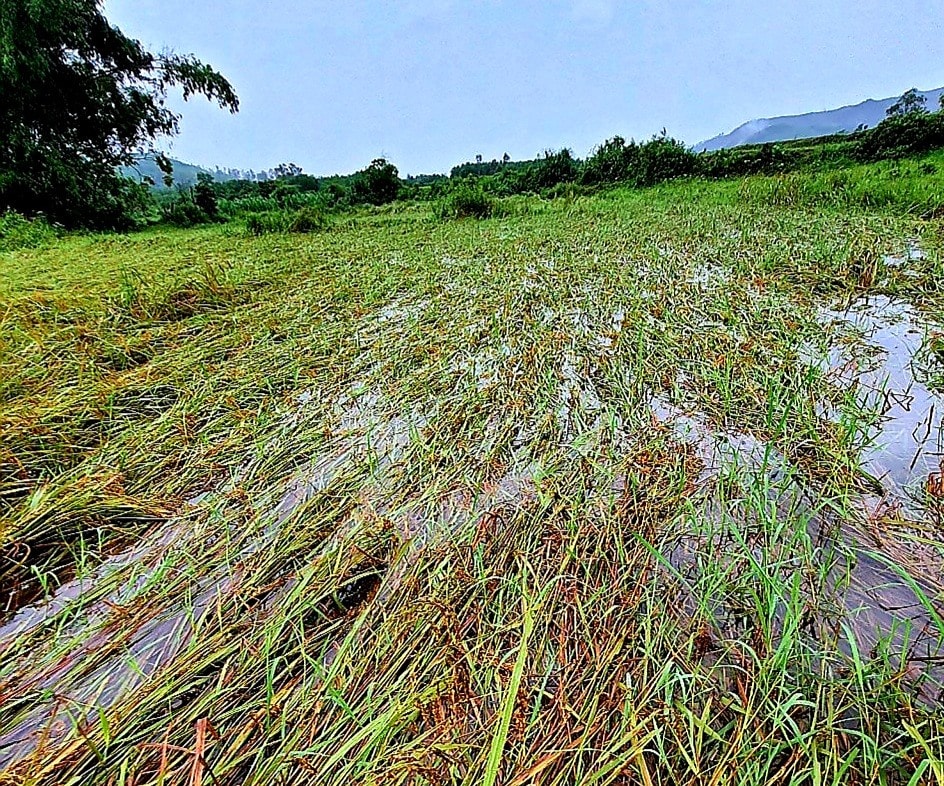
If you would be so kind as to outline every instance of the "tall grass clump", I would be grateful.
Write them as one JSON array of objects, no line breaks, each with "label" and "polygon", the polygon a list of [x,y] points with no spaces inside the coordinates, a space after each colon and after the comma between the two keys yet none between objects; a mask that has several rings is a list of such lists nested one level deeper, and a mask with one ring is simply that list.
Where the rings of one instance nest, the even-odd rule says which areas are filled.
[{"label": "tall grass clump", "polygon": [[320,232],[325,230],[329,227],[330,223],[326,215],[315,207],[304,207],[293,211],[281,211],[275,210],[249,214],[246,219],[246,228],[249,234],[256,236],[283,233],[303,234]]}]

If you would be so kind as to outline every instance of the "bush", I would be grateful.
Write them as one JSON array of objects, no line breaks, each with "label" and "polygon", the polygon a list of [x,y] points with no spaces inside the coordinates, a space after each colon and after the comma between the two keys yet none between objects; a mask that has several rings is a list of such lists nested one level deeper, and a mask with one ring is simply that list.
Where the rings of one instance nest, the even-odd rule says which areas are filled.
[{"label": "bush", "polygon": [[557,152],[546,151],[543,158],[530,169],[528,181],[531,188],[538,191],[551,188],[561,183],[572,182],[577,179],[579,172],[579,166],[569,149],[565,148]]},{"label": "bush", "polygon": [[351,192],[351,198],[356,203],[367,203],[375,205],[382,205],[396,200],[399,194],[400,182],[397,167],[382,158],[373,160],[370,165],[356,174],[353,181]]},{"label": "bush", "polygon": [[623,138],[618,136],[606,141],[593,151],[585,163],[581,175],[581,182],[585,185],[625,182],[637,187],[649,187],[668,180],[692,175],[699,171],[699,158],[680,141],[670,138],[664,133],[640,145],[631,140],[628,144]]},{"label": "bush", "polygon": [[302,208],[288,215],[286,231],[293,233],[311,233],[323,231],[328,228],[329,224],[328,220],[324,213],[317,209],[311,206]]},{"label": "bush", "polygon": [[484,219],[492,215],[493,201],[483,193],[482,186],[468,181],[460,181],[457,185],[453,186],[437,206],[436,213],[440,220],[468,218]]},{"label": "bush", "polygon": [[280,233],[285,231],[285,223],[284,214],[278,211],[270,211],[266,212],[249,214],[246,218],[246,228],[249,234],[256,236],[268,234]]},{"label": "bush", "polygon": [[202,208],[195,203],[188,193],[181,193],[178,197],[164,206],[162,212],[164,221],[174,226],[184,228],[211,222],[211,218],[206,214]]},{"label": "bush", "polygon": [[680,141],[671,138],[663,134],[639,146],[638,161],[635,172],[630,175],[636,186],[647,187],[673,179],[693,175],[698,169],[698,157]]},{"label": "bush", "polygon": [[506,167],[497,174],[483,177],[480,180],[484,191],[491,195],[498,197],[505,197],[520,194],[531,191],[530,182],[530,169],[525,167]]},{"label": "bush", "polygon": [[598,146],[587,159],[581,174],[581,182],[588,185],[607,183],[616,183],[629,179],[638,165],[639,147],[633,140],[628,143],[619,135]]},{"label": "bush", "polygon": [[44,219],[38,218],[29,219],[15,212],[10,211],[0,215],[0,253],[39,246],[55,237],[55,232]]},{"label": "bush", "polygon": [[199,173],[197,177],[198,181],[193,190],[193,203],[211,220],[216,220],[219,215],[219,208],[216,195],[213,186],[213,177],[205,173]]},{"label": "bush", "polygon": [[325,204],[329,207],[334,208],[349,207],[351,202],[351,196],[350,191],[338,183],[329,183],[324,193]]},{"label": "bush", "polygon": [[944,113],[912,112],[888,117],[873,129],[862,134],[855,149],[855,157],[863,161],[873,161],[889,158],[898,158],[922,153],[944,146]]}]

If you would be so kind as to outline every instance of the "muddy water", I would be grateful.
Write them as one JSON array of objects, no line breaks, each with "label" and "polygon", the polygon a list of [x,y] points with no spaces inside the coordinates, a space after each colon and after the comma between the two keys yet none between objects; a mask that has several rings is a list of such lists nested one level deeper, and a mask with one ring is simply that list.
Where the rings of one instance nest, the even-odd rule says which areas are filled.
[{"label": "muddy water", "polygon": [[[925,553],[923,561],[902,545],[902,538],[889,538],[823,506],[801,476],[778,451],[751,435],[714,429],[705,417],[655,397],[650,404],[655,419],[671,431],[674,438],[690,447],[702,462],[702,495],[696,503],[695,527],[668,543],[666,557],[688,587],[698,587],[704,562],[717,563],[732,578],[751,574],[760,564],[786,588],[799,575],[811,617],[805,626],[809,634],[820,640],[832,638],[841,619],[848,624],[853,641],[840,637],[839,648],[849,654],[854,646],[865,659],[880,648],[915,681],[919,695],[929,703],[939,702],[944,680],[944,603],[941,580],[944,558]],[[698,590],[683,591],[681,603],[694,618],[705,602],[722,634],[736,636],[743,612],[736,599],[725,596],[701,597]],[[825,587],[805,563],[791,540],[798,534],[811,545],[799,549],[809,550],[828,567]],[[714,482],[723,474],[737,479],[742,491],[723,498],[716,495]],[[784,526],[785,542],[769,541],[770,526]],[[773,622],[780,627],[785,623],[786,605],[776,608]]]},{"label": "muddy water", "polygon": [[[714,429],[706,417],[654,396],[649,405],[655,419],[696,452],[704,467],[701,480],[707,485],[727,467],[744,472],[747,485],[760,483],[781,520],[792,519],[803,525],[825,558],[837,560],[828,577],[838,607],[849,624],[856,648],[865,655],[886,647],[890,658],[919,682],[924,699],[937,702],[944,679],[944,533],[939,519],[929,511],[927,489],[941,470],[942,396],[927,384],[927,359],[923,355],[929,330],[913,307],[885,298],[867,298],[840,310],[824,310],[820,318],[830,347],[827,358],[819,362],[837,387],[851,393],[858,406],[878,414],[862,459],[863,469],[878,480],[885,492],[882,497],[864,495],[858,501],[858,513],[843,515],[824,506],[815,493],[779,452],[750,435]],[[707,544],[695,534],[677,544],[670,556],[675,567],[686,574],[697,570],[699,552],[725,555],[725,544]],[[702,515],[715,518],[750,515],[728,501],[723,505],[707,494]],[[745,557],[732,542],[731,561]],[[838,419],[840,413],[826,405],[823,414]],[[821,620],[823,634],[836,620]],[[715,611],[724,616],[723,601]],[[847,651],[853,642],[842,642]]]},{"label": "muddy water", "polygon": [[928,359],[921,358],[930,329],[910,304],[882,297],[860,299],[846,309],[824,311],[820,319],[831,345],[827,362],[828,377],[839,386],[851,390],[862,408],[879,412],[880,419],[870,434],[871,441],[862,458],[864,468],[878,480],[889,494],[904,505],[909,515],[919,517],[923,514],[925,493],[929,479],[941,473],[944,395],[928,387],[926,380]]},{"label": "muddy water", "polygon": [[[147,682],[157,672],[186,650],[198,629],[213,622],[215,610],[235,592],[252,556],[277,537],[283,525],[307,500],[326,487],[346,467],[367,461],[376,480],[405,452],[414,431],[426,421],[418,412],[399,417],[374,393],[368,391],[341,398],[336,407],[337,437],[303,470],[288,481],[271,511],[259,511],[263,527],[248,531],[239,526],[224,540],[219,533],[228,527],[221,521],[202,528],[186,517],[167,525],[165,529],[108,560],[89,576],[69,582],[43,602],[23,607],[0,628],[0,651],[13,652],[19,667],[0,687],[0,769],[22,759],[35,750],[40,740],[53,742],[67,738],[75,724],[96,723],[98,709],[106,709]],[[167,575],[180,590],[172,597],[159,593],[155,604],[152,589]],[[192,576],[194,555],[202,555],[207,567],[198,578],[180,580],[181,576]],[[40,646],[34,660],[26,659],[24,647],[33,641]],[[48,651],[44,644],[55,624],[56,647]]]}]

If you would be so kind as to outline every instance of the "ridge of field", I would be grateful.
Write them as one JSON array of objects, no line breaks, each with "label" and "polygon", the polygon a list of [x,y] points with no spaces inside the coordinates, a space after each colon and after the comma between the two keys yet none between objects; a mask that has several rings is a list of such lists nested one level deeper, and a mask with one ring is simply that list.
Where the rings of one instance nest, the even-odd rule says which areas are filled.
[{"label": "ridge of field", "polygon": [[[340,214],[324,232],[251,236],[235,224],[112,235],[72,235],[0,256],[0,577],[6,601],[0,632],[0,783],[59,784],[231,783],[264,784],[944,783],[943,481],[922,462],[881,473],[882,440],[895,400],[881,364],[895,360],[934,408],[944,375],[944,226],[939,211],[944,153],[823,172],[709,182],[694,180],[551,199],[510,197],[486,220],[441,221],[428,204],[402,202]],[[940,422],[932,410],[924,439],[903,434],[925,458],[940,450]]]}]

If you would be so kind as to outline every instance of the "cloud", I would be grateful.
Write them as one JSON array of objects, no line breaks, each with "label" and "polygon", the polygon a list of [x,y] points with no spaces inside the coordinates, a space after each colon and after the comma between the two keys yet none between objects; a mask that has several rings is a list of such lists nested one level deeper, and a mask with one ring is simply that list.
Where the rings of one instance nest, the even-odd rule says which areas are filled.
[{"label": "cloud", "polygon": [[612,20],[615,12],[616,0],[572,0],[571,7],[571,14],[575,21],[599,23],[606,23]]}]

